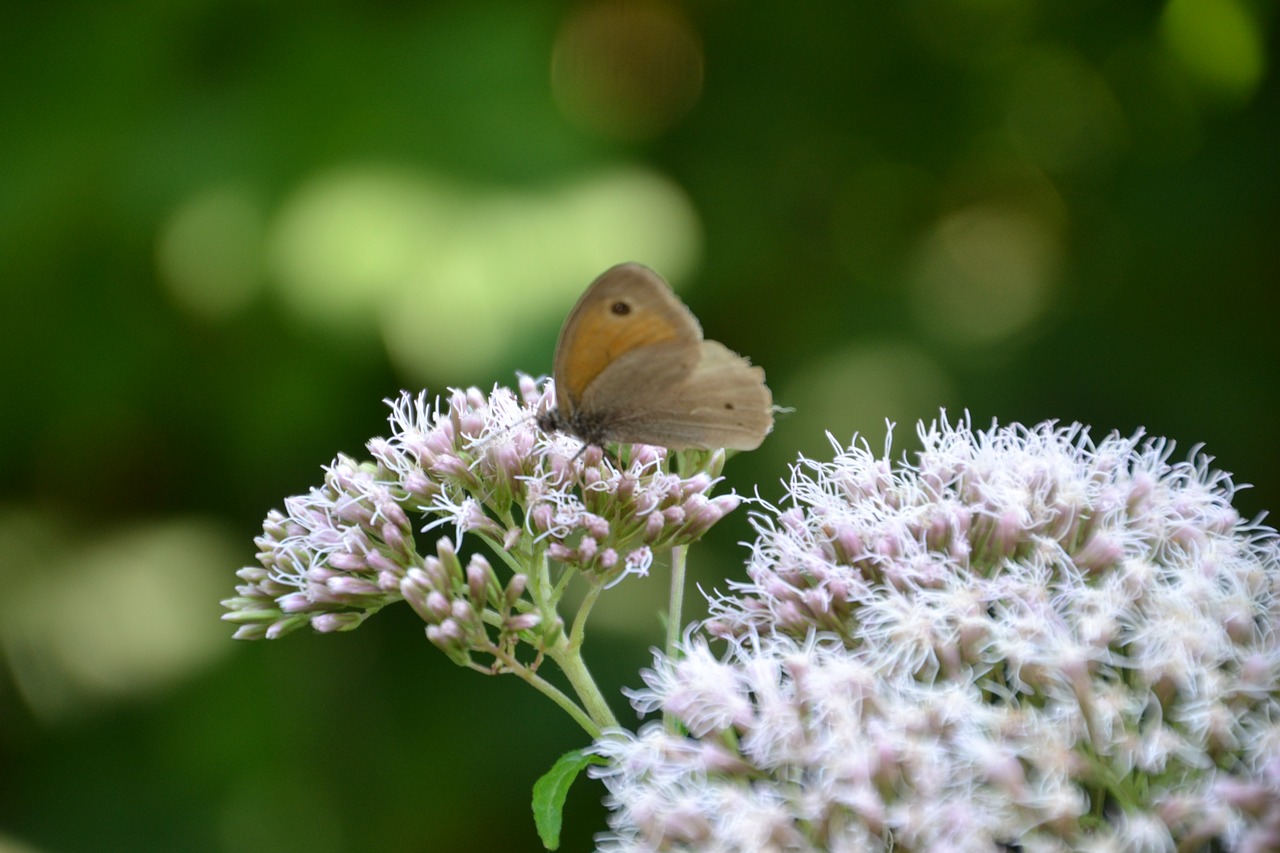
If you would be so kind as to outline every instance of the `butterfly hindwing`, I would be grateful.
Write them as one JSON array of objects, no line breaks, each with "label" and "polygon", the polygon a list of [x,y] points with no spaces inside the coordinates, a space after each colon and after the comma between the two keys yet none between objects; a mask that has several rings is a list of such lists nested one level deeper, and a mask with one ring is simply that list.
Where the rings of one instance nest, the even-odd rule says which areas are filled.
[{"label": "butterfly hindwing", "polygon": [[[660,445],[675,449],[723,447],[744,450],[757,448],[772,426],[772,396],[764,381],[764,372],[716,341],[704,341],[692,351],[697,358],[691,369],[687,368],[689,352],[666,347],[655,347],[636,352],[643,360],[643,372],[624,361],[610,365],[589,389],[583,408],[598,412],[604,429],[612,440]],[[620,398],[614,389],[625,384],[629,389],[623,404],[608,405]],[[601,383],[599,398],[596,394],[596,383]]]}]

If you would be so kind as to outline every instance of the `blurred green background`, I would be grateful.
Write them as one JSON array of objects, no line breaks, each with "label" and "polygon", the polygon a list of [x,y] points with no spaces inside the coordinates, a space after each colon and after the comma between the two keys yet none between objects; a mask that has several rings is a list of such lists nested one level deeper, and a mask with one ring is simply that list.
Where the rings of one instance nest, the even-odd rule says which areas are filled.
[{"label": "blurred green background", "polygon": [[[4,375],[0,449],[0,851],[538,850],[527,803],[533,779],[584,737],[563,714],[518,682],[455,669],[428,643],[407,607],[390,608],[352,634],[236,644],[218,618],[267,510],[320,481],[320,465],[387,432],[383,399],[401,390],[514,381],[514,372],[548,373],[558,324],[589,279],[617,260],[642,260],[668,276],[712,336],[764,366],[778,402],[793,407],[761,450],[730,462],[730,486],[778,500],[787,462],[862,433],[879,449],[889,419],[907,448],[915,419],[971,411],[975,423],[1054,418],[1178,439],[1178,457],[1198,441],[1244,483],[1237,505],[1246,516],[1279,506],[1280,101],[1274,68],[1277,5],[1263,1],[832,0],[791,5],[720,0],[264,3],[130,0],[114,4],[17,4],[0,27],[0,343]],[[587,654],[625,721],[635,717],[619,695],[661,640],[662,571],[619,603],[602,602]],[[708,589],[741,572],[750,526],[739,511],[692,553],[697,579]],[[604,825],[600,786],[587,782],[571,794],[564,850],[585,850]]]}]

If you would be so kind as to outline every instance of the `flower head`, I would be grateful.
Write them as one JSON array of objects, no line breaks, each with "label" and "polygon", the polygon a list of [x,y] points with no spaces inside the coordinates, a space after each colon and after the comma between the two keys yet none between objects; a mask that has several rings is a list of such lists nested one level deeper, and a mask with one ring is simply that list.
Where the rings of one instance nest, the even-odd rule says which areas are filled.
[{"label": "flower head", "polygon": [[[1081,426],[994,427],[983,432],[941,421],[918,429],[923,448],[914,465],[875,455],[863,444],[839,450],[831,463],[803,459],[793,467],[786,504],[759,512],[747,579],[713,601],[712,616],[672,659],[660,654],[631,701],[641,711],[663,710],[687,735],[650,723],[637,734],[602,738],[595,748],[610,761],[600,771],[615,809],[605,850],[804,849],[841,850],[993,850],[1012,843],[1024,849],[1265,849],[1280,836],[1280,549],[1275,530],[1242,520],[1231,506],[1234,485],[1200,453],[1174,463],[1169,442],[1112,435],[1095,444]],[[722,655],[710,654],[711,637],[727,642]]]},{"label": "flower head", "polygon": [[[405,598],[428,624],[428,637],[461,663],[478,651],[499,658],[520,640],[543,650],[563,629],[554,607],[564,574],[577,571],[592,584],[613,584],[629,574],[645,574],[655,554],[693,541],[739,503],[735,495],[711,497],[724,454],[703,454],[699,470],[687,476],[671,471],[667,450],[639,445],[619,448],[617,458],[563,436],[542,434],[535,422],[554,397],[553,385],[521,378],[519,395],[499,386],[487,395],[476,389],[454,390],[445,403],[407,394],[389,403],[391,435],[369,441],[370,462],[340,456],[325,469],[324,484],[285,501],[284,511],[271,511],[257,540],[259,565],[242,569],[236,596],[223,602],[240,638],[277,637],[306,624],[323,631],[351,630],[383,606]],[[504,582],[487,559],[473,554],[465,564],[458,553],[484,544],[511,571]],[[448,529],[428,556],[418,552],[414,534]]]}]

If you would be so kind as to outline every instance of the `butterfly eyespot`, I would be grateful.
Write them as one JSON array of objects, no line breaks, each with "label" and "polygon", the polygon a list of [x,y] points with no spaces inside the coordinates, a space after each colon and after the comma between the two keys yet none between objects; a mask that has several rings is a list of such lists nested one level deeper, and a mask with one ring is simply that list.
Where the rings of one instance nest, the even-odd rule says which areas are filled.
[{"label": "butterfly eyespot", "polygon": [[630,313],[632,311],[630,304],[624,301],[617,301],[611,305],[611,312],[616,315],[620,316],[624,316]]}]

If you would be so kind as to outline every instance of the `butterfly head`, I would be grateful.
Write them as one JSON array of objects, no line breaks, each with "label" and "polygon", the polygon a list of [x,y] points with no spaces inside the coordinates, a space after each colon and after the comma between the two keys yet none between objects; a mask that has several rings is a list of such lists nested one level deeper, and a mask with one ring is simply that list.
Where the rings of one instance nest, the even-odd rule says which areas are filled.
[{"label": "butterfly head", "polygon": [[562,409],[553,407],[537,415],[536,422],[539,428],[546,433],[559,432],[574,436],[583,441],[585,446],[603,447],[609,440],[607,433],[607,425],[604,418],[579,411],[567,415]]}]

